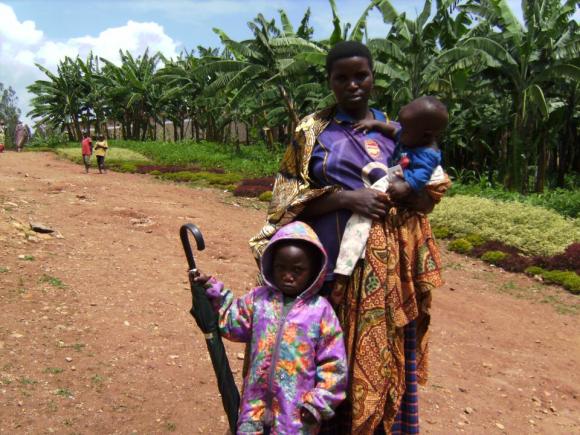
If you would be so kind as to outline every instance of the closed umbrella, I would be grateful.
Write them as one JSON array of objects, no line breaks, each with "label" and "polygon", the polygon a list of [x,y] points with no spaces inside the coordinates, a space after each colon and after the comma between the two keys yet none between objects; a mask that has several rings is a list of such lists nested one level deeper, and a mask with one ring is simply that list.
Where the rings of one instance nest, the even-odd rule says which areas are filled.
[{"label": "closed umbrella", "polygon": [[[197,324],[204,334],[207,346],[216,376],[219,390],[228,420],[231,432],[236,433],[238,413],[240,398],[218,328],[218,318],[206,294],[204,287],[193,283],[191,286],[193,302],[191,313]],[[197,226],[189,223],[183,225],[180,229],[180,236],[190,270],[195,270],[196,266],[189,240],[188,233],[192,234],[195,239],[198,250],[203,250],[205,246],[202,234]]]}]

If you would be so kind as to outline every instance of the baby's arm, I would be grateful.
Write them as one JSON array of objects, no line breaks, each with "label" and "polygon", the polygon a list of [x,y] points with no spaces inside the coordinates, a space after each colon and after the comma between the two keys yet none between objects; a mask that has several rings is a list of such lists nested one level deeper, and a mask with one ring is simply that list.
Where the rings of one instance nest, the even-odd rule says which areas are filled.
[{"label": "baby's arm", "polygon": [[[346,357],[343,334],[338,320],[330,304],[325,304],[324,312],[321,318],[319,341],[315,358],[316,368],[316,384],[313,390],[309,391],[304,397],[302,408],[314,417],[318,422],[332,418],[338,405],[345,399],[348,381]],[[307,415],[303,410],[302,416]]]},{"label": "baby's arm", "polygon": [[356,130],[362,131],[365,133],[370,130],[379,132],[391,139],[395,139],[397,129],[397,125],[387,122],[383,122],[375,119],[369,120],[364,119],[354,124],[353,128]]},{"label": "baby's arm", "polygon": [[231,341],[242,342],[249,342],[251,338],[252,325],[253,319],[253,292],[248,293],[239,298],[234,298],[231,290],[225,289],[223,283],[212,277],[190,270],[189,275],[191,283],[204,286],[206,290],[206,294],[219,316],[219,326],[220,334]]}]

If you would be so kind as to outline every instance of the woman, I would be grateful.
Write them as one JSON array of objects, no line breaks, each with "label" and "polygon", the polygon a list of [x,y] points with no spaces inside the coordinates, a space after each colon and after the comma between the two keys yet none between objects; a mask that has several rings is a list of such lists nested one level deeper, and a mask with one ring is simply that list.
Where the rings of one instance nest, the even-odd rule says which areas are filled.
[{"label": "woman", "polygon": [[[441,284],[439,260],[426,217],[416,218],[417,226],[401,226],[412,213],[428,213],[449,184],[448,180],[412,196],[403,204],[391,204],[386,194],[364,187],[384,175],[396,144],[379,132],[357,132],[352,126],[365,119],[385,120],[385,114],[369,108],[368,101],[373,87],[372,56],[364,45],[354,42],[344,42],[336,45],[328,54],[326,64],[329,83],[336,100],[336,106],[306,117],[297,128],[294,142],[287,150],[277,176],[267,222],[260,233],[249,242],[258,258],[268,241],[279,227],[297,218],[310,222],[328,252],[330,273],[332,272],[346,223],[352,212],[374,219],[364,261],[360,261],[346,286],[346,295],[337,309],[345,334],[350,374],[349,397],[328,429],[327,433],[418,433],[416,382],[426,380],[427,330],[429,320],[430,290]],[[335,286],[333,274],[329,273],[326,287],[329,291]]]}]

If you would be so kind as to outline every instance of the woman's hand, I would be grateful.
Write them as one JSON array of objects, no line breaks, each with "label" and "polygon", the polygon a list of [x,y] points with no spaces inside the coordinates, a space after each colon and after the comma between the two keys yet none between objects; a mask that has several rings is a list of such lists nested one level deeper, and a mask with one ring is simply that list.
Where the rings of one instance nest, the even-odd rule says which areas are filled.
[{"label": "woman's hand", "polygon": [[352,211],[353,212],[372,219],[380,219],[387,215],[387,208],[390,202],[389,197],[386,193],[381,192],[371,188],[364,188],[359,190],[349,191],[342,191],[341,201],[344,208]]}]

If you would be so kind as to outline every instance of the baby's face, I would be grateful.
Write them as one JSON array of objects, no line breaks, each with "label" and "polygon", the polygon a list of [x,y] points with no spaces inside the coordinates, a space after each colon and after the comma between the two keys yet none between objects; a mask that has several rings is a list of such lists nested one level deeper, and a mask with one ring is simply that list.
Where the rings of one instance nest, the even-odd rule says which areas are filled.
[{"label": "baby's face", "polygon": [[400,140],[403,145],[409,148],[413,148],[430,145],[426,141],[425,127],[421,123],[416,111],[411,105],[406,105],[399,111],[399,122],[401,125],[401,131]]},{"label": "baby's face", "polygon": [[297,296],[305,290],[311,284],[313,272],[312,259],[309,259],[307,253],[302,247],[291,245],[286,245],[277,249],[274,256],[273,265],[273,278],[275,286],[285,295],[293,297]]}]

